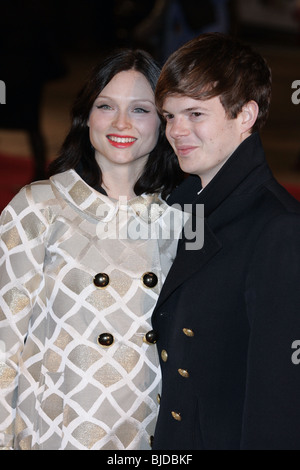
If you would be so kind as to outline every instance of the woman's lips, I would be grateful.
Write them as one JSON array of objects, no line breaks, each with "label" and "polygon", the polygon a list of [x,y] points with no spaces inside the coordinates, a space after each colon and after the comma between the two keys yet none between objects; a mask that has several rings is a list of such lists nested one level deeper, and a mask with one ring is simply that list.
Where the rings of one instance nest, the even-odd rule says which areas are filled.
[{"label": "woman's lips", "polygon": [[120,148],[127,148],[131,146],[136,142],[137,138],[130,136],[124,136],[111,134],[106,136],[110,144],[115,147]]}]

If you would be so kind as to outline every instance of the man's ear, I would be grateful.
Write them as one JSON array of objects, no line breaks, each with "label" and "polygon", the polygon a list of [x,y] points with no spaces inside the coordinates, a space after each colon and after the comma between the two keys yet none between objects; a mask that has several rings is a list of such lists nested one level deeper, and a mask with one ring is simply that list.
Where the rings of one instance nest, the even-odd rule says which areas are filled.
[{"label": "man's ear", "polygon": [[253,127],[257,119],[257,118],[259,111],[259,107],[255,100],[251,100],[243,106],[242,110],[240,114],[240,119],[241,129],[243,133],[246,133],[250,131]]}]

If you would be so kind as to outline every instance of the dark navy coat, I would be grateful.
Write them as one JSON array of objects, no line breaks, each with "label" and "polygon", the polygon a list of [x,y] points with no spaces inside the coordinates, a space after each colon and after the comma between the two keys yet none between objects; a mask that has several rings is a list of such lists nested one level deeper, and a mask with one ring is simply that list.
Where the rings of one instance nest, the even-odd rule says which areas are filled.
[{"label": "dark navy coat", "polygon": [[153,315],[153,327],[160,335],[157,344],[161,362],[163,381],[159,415],[152,450],[203,449],[300,449],[300,204],[287,193],[275,180],[266,162],[259,135],[255,133],[243,142],[199,196],[200,180],[197,176],[190,176],[174,192],[169,199],[170,203],[184,203],[204,204],[205,218],[204,247],[198,251],[187,250],[184,238],[180,243],[177,256],[164,285]]}]

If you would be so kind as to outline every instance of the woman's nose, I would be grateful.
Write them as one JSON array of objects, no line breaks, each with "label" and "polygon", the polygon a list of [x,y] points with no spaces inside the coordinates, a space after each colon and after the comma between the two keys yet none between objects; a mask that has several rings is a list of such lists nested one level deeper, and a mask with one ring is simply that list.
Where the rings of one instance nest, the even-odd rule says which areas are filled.
[{"label": "woman's nose", "polygon": [[114,119],[112,124],[113,124],[114,127],[120,130],[126,129],[131,127],[131,123],[127,113],[123,112],[119,111],[121,112],[118,112]]}]

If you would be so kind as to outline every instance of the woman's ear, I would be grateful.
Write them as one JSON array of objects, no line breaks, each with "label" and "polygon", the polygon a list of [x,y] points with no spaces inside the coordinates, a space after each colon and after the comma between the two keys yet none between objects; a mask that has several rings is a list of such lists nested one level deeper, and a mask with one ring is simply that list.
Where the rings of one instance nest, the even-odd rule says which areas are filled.
[{"label": "woman's ear", "polygon": [[251,132],[251,130],[256,122],[259,111],[259,107],[255,100],[251,100],[243,106],[240,116],[241,120],[240,121],[242,127],[241,128],[243,133]]}]

